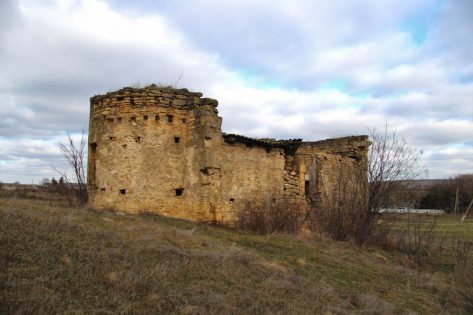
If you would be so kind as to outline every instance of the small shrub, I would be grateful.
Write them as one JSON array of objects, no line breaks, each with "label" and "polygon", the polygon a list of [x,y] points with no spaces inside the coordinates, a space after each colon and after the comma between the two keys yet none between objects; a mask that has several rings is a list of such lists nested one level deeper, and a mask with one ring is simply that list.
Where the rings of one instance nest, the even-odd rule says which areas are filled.
[{"label": "small shrub", "polygon": [[259,234],[267,234],[275,232],[296,233],[300,231],[303,220],[304,211],[301,205],[265,201],[261,203],[251,202],[246,202],[237,215],[237,225],[241,228],[253,231]]},{"label": "small shrub", "polygon": [[405,253],[412,264],[416,266],[422,265],[426,256],[430,255],[434,244],[437,243],[437,235],[435,231],[436,229],[438,217],[418,215],[408,215],[406,229],[399,233],[397,245],[397,249]]},{"label": "small shrub", "polygon": [[370,243],[373,236],[373,231],[379,216],[369,207],[367,191],[367,181],[362,169],[356,167],[356,164],[348,165],[340,163],[333,171],[337,179],[335,183],[325,182],[323,177],[319,178],[320,184],[320,200],[315,200],[312,204],[310,216],[309,215],[312,229],[328,236],[335,240],[342,241],[346,241],[353,240],[359,245]]},{"label": "small shrub", "polygon": [[455,277],[457,290],[459,294],[463,296],[465,301],[470,301],[463,307],[470,312],[473,312],[473,242],[465,240],[456,240],[454,245]]}]

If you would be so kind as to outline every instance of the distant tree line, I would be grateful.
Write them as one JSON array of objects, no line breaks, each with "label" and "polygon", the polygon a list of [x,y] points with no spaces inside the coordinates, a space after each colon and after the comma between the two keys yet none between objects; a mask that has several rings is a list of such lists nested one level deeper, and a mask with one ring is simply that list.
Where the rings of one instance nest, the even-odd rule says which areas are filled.
[{"label": "distant tree line", "polygon": [[451,178],[447,179],[433,185],[425,190],[419,204],[419,208],[434,209],[441,209],[450,212],[454,211],[456,195],[457,188],[458,190],[458,208],[459,212],[464,212],[473,198],[473,174],[461,174]]}]

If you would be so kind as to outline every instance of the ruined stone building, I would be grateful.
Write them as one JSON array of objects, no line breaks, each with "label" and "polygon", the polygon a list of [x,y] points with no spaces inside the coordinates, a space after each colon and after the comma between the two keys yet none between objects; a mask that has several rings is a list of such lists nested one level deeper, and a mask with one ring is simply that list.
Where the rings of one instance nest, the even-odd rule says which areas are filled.
[{"label": "ruined stone building", "polygon": [[262,202],[269,198],[273,201],[307,206],[323,199],[323,191],[338,183],[340,166],[346,169],[365,169],[369,142],[367,136],[355,136],[311,142],[304,142],[300,139],[283,140],[255,139],[233,134],[226,134],[221,131],[222,118],[218,116],[216,100],[202,97],[201,93],[190,92],[186,89],[163,88],[152,85],[145,88],[126,88],[91,98],[89,137],[88,172],[88,185],[91,205],[98,209],[114,209],[125,212],[136,213],[143,211],[152,212],[173,217],[199,221],[233,222],[239,210],[250,202]]}]

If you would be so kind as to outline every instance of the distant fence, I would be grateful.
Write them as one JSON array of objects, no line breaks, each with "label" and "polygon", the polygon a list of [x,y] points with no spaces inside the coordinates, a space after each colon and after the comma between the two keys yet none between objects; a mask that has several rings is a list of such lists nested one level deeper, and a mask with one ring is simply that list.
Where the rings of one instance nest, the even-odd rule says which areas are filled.
[{"label": "distant fence", "polygon": [[441,215],[445,214],[445,210],[429,209],[419,209],[399,208],[382,208],[384,209],[379,209],[378,213],[388,213],[409,214],[426,214],[437,215]]}]

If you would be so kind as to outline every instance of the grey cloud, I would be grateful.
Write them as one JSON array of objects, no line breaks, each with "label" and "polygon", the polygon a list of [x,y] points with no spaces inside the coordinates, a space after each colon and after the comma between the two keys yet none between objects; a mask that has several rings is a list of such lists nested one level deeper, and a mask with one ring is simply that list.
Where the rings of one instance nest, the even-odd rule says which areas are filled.
[{"label": "grey cloud", "polygon": [[[190,1],[184,2],[172,1],[165,4],[157,4],[159,11],[166,15],[172,26],[186,34],[189,40],[212,53],[217,53],[227,65],[244,69],[250,75],[259,75],[270,81],[277,75],[278,80],[287,84],[296,83],[299,87],[312,86],[319,81],[317,72],[305,75],[307,64],[312,62],[313,57],[330,47],[354,44],[361,41],[375,39],[381,34],[382,30],[404,15],[427,6],[430,1],[415,1],[409,2],[385,1],[381,4],[375,1],[336,1],[326,2],[284,1],[280,2],[258,1],[247,2],[243,1]],[[141,7],[147,9],[151,2],[141,2]]]},{"label": "grey cloud", "polygon": [[19,14],[18,1],[12,0],[2,0],[0,3],[0,48],[2,47],[3,39],[6,33],[18,22]]},{"label": "grey cloud", "polygon": [[437,49],[448,49],[454,47],[455,54],[463,59],[467,58],[470,60],[473,53],[473,44],[471,40],[467,40],[471,35],[471,31],[473,28],[473,22],[472,18],[473,14],[473,2],[469,0],[458,0],[454,1],[448,1],[445,5],[445,9],[440,17],[439,25],[432,31],[432,38],[433,46]]},{"label": "grey cloud", "polygon": [[385,97],[381,96],[374,96],[366,99],[361,109],[364,114],[375,113],[393,117],[402,117],[406,119],[432,119],[440,121],[459,118],[473,120],[473,107],[471,101],[473,97],[473,84],[451,84],[446,83],[435,90],[428,92],[419,92],[415,90],[410,91],[404,94]]},{"label": "grey cloud", "polygon": [[440,153],[435,153],[425,157],[425,161],[429,166],[429,176],[432,178],[437,178],[449,176],[453,176],[460,173],[473,173],[473,167],[471,161],[472,151],[465,151],[460,152],[456,152],[454,156],[450,154]]},{"label": "grey cloud", "polygon": [[415,145],[438,145],[467,144],[466,139],[473,135],[473,124],[462,123],[464,124],[454,122],[448,123],[437,122],[439,123],[431,122],[433,123],[423,123],[413,124],[403,132],[409,135],[410,142]]}]

